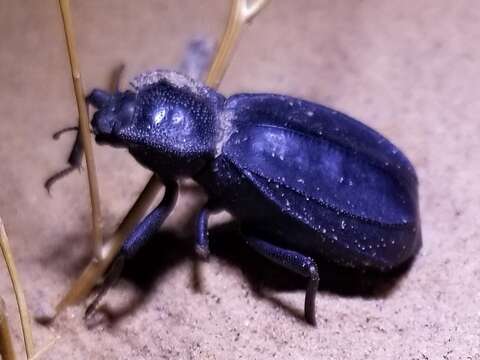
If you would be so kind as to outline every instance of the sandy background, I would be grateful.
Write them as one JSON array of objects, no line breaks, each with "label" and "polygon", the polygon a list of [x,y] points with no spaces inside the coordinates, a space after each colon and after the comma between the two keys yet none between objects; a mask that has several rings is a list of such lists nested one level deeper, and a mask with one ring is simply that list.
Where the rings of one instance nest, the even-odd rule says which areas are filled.
[{"label": "sandy background", "polygon": [[[213,256],[208,264],[193,265],[190,213],[195,209],[195,191],[186,189],[176,212],[156,241],[105,300],[112,316],[88,330],[81,317],[83,306],[67,310],[51,327],[34,326],[36,345],[44,344],[56,334],[63,336],[44,358],[55,359],[426,359],[480,359],[480,249],[478,219],[480,199],[480,4],[473,0],[421,0],[397,1],[275,0],[244,33],[220,90],[226,94],[242,91],[274,91],[314,100],[351,114],[384,133],[405,151],[417,168],[420,184],[424,246],[410,271],[396,281],[381,281],[379,286],[347,272],[323,276],[316,303],[318,327],[314,329],[302,321],[304,293],[302,280],[259,258],[236,240],[234,227],[224,226],[213,231]],[[56,129],[76,123],[76,112],[60,20],[55,1],[0,0],[0,213],[6,224],[31,310],[56,302],[88,259],[89,212],[85,177],[76,173],[55,186],[50,198],[41,185],[53,171],[62,168],[72,139],[70,134],[55,143],[50,136]],[[228,11],[228,1],[126,1],[73,1],[79,53],[87,89],[105,86],[112,67],[126,61],[128,78],[146,69],[176,66],[188,39],[199,33],[219,37]],[[96,147],[106,232],[112,230],[149,177],[124,151]],[[7,302],[11,321],[15,323],[14,304],[4,266],[0,261],[0,293]],[[19,330],[15,325],[17,347],[20,352]]]}]

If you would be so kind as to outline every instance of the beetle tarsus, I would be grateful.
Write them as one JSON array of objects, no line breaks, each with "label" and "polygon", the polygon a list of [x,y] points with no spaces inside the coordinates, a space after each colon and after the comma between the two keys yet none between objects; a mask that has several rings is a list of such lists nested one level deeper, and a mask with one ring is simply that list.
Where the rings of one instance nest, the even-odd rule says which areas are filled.
[{"label": "beetle tarsus", "polygon": [[66,132],[74,131],[78,131],[79,129],[79,127],[77,126],[72,126],[64,128],[63,128],[59,130],[52,135],[52,137],[54,140],[58,140],[60,136]]},{"label": "beetle tarsus", "polygon": [[120,277],[122,271],[124,266],[125,260],[125,255],[119,254],[114,261],[107,272],[103,282],[100,286],[93,300],[87,307],[84,316],[85,320],[91,318],[95,313],[101,300],[106,294],[110,288],[114,286]]},{"label": "beetle tarsus", "polygon": [[195,252],[198,258],[204,261],[207,261],[209,258],[210,252],[208,247],[205,247],[197,244],[196,246],[195,244]]},{"label": "beetle tarsus", "polygon": [[316,294],[318,290],[319,278],[318,272],[316,264],[312,261],[309,268],[309,280],[306,292],[304,310],[305,308],[305,320],[313,326],[316,326],[316,319],[315,302]]},{"label": "beetle tarsus", "polygon": [[56,173],[50,177],[45,181],[44,186],[48,193],[49,194],[51,194],[50,191],[53,184],[62,178],[66,176],[74,170],[78,168],[76,167],[70,166]]}]

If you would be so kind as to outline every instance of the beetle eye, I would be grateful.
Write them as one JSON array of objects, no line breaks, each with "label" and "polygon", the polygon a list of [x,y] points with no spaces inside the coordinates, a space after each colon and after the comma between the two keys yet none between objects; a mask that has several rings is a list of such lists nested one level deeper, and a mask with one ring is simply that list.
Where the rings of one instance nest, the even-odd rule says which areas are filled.
[{"label": "beetle eye", "polygon": [[157,125],[165,118],[166,114],[166,109],[164,108],[159,108],[153,115],[153,121],[154,125]]}]

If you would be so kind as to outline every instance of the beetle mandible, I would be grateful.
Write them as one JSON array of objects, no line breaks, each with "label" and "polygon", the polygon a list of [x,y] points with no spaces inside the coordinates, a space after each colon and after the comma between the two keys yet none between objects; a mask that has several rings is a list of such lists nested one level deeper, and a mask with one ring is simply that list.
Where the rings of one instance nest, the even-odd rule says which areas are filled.
[{"label": "beetle mandible", "polygon": [[388,271],[406,262],[416,254],[422,243],[418,202],[418,182],[413,166],[401,151],[380,134],[349,116],[315,103],[288,96],[269,94],[239,94],[226,98],[214,90],[180,73],[157,69],[135,77],[132,90],[111,93],[95,88],[86,99],[97,109],[91,121],[97,143],[127,148],[137,161],[157,174],[165,184],[165,194],[161,202],[134,230],[126,240],[110,271],[118,274],[123,262],[134,256],[155,232],[174,207],[178,189],[177,180],[181,177],[193,178],[206,192],[209,199],[198,215],[196,233],[196,252],[205,259],[209,254],[207,219],[212,212],[227,210],[239,221],[242,233],[248,245],[271,261],[308,278],[305,300],[305,320],[315,325],[315,296],[318,289],[319,274],[313,256],[320,255],[344,266]]}]

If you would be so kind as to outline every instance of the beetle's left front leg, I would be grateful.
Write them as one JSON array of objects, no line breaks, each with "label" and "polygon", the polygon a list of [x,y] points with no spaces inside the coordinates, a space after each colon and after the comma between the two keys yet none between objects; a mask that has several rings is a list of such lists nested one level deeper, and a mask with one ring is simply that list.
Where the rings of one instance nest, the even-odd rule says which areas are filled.
[{"label": "beetle's left front leg", "polygon": [[159,205],[148,214],[135,228],[125,241],[119,253],[112,263],[105,276],[104,281],[100,286],[94,299],[87,308],[84,317],[88,317],[93,314],[101,299],[105,295],[109,288],[113,286],[118,279],[122,271],[125,261],[130,259],[135,256],[138,252],[153,236],[158,230],[173,209],[178,195],[178,185],[175,180],[165,181],[165,192],[162,200]]},{"label": "beetle's left front leg", "polygon": [[67,175],[76,169],[80,170],[83,156],[83,147],[80,132],[77,125],[74,127],[69,127],[56,132],[53,136],[54,139],[58,139],[60,135],[67,131],[75,131],[77,132],[75,140],[67,161],[69,165],[65,168],[63,170],[59,171],[51,176],[45,181],[44,186],[49,194],[52,186],[55,182]]},{"label": "beetle's left front leg", "polygon": [[174,205],[175,205],[178,193],[178,185],[176,181],[172,180],[168,181],[165,181],[165,192],[160,204],[147,215],[135,228],[125,241],[119,255],[124,256],[127,260],[135,256],[138,252],[153,236],[158,230],[173,209]]}]

